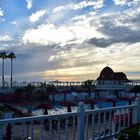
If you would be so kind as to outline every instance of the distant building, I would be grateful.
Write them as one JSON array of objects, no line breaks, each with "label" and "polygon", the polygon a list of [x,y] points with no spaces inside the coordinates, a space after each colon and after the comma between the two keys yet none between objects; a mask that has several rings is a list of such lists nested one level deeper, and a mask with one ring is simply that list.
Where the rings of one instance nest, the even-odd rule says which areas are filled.
[{"label": "distant building", "polygon": [[125,73],[121,72],[114,72],[111,68],[107,66],[107,67],[104,68],[101,72],[99,76],[96,80],[96,93],[97,93],[96,95],[100,97],[124,97],[126,92],[129,91],[132,87],[132,81],[128,80],[128,79]]}]

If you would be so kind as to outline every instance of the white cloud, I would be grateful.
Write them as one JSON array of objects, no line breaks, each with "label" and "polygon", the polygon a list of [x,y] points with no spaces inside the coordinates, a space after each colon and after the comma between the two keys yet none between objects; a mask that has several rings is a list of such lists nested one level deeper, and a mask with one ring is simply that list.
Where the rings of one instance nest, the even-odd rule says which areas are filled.
[{"label": "white cloud", "polygon": [[[43,24],[39,26],[35,29],[30,29],[25,32],[22,39],[25,44],[30,43],[32,43],[44,45],[57,44],[64,45],[76,43],[81,43],[85,41],[86,39],[90,39],[92,37],[100,38],[102,37],[107,38],[107,36],[106,36],[97,30],[98,29],[98,25],[96,26],[97,23],[94,25],[90,23],[93,18],[93,16],[89,17],[80,19],[73,23],[69,25],[66,25],[56,26],[53,24]],[[98,21],[98,18],[94,17],[94,21],[96,18],[96,22]]]},{"label": "white cloud", "polygon": [[3,11],[0,7],[0,17],[3,16]]},{"label": "white cloud", "polygon": [[99,0],[95,1],[83,1],[79,3],[75,4],[70,4],[62,6],[56,7],[57,8],[53,9],[53,13],[56,13],[60,11],[67,10],[76,10],[88,7],[88,6],[92,6],[95,8],[93,9],[98,9],[102,7],[103,7],[103,1],[105,0]]},{"label": "white cloud", "polygon": [[32,0],[26,0],[27,4],[27,9],[31,9],[32,7]]},{"label": "white cloud", "polygon": [[66,41],[74,39],[74,34],[68,30],[64,27],[61,27],[59,28],[52,24],[50,24],[44,25],[46,24],[39,26],[38,29],[31,29],[26,31],[23,37],[23,42],[26,43],[32,43],[45,45],[61,43],[65,43]]},{"label": "white cloud", "polygon": [[[117,14],[109,14],[99,15],[101,16],[92,13],[92,14],[89,13],[85,15],[79,16],[77,16],[71,20],[71,23],[67,25],[61,25],[57,26],[53,24],[43,24],[34,29],[35,28],[26,30],[24,34],[23,35],[22,40],[25,44],[29,43],[33,44],[50,45],[58,44],[63,46],[66,45],[83,43],[83,42],[92,38],[95,44],[99,44],[103,43],[98,41],[111,41],[106,39],[108,39],[112,38],[115,36],[115,41],[118,41],[123,42],[123,41],[127,42],[127,38],[131,35],[131,31],[133,34],[132,36],[136,35],[134,28],[135,27],[139,28],[139,22],[136,22],[138,14],[137,16],[136,12],[131,12],[131,15],[129,14],[132,9],[131,10],[127,12],[127,15],[124,11],[120,17],[120,14],[116,13]],[[127,32],[128,29],[129,33],[129,34],[126,34],[126,38],[125,39],[125,34],[124,36],[120,38],[121,32]],[[113,34],[113,30],[114,31],[116,32],[118,36],[117,37]],[[111,45],[111,43],[107,42],[106,46],[107,45]],[[114,43],[118,43],[116,42],[111,42]],[[133,22],[135,19],[135,23]],[[137,11],[137,10],[138,9],[134,10]],[[133,40],[132,37],[131,40]],[[136,42],[136,37],[135,40]]]},{"label": "white cloud", "polygon": [[39,18],[43,16],[43,15],[47,13],[47,11],[45,10],[39,10],[41,11],[37,11],[37,12],[32,14],[29,18],[29,19],[31,22],[35,22],[39,20]]},{"label": "white cloud", "polygon": [[2,36],[0,36],[0,41],[9,41],[13,39],[9,36],[7,35],[6,35]]},{"label": "white cloud", "polygon": [[10,23],[14,25],[18,24],[17,23],[16,21],[11,21]]},{"label": "white cloud", "polygon": [[140,0],[112,0],[114,1],[116,5],[122,5],[120,6],[127,5],[138,4],[136,3],[140,1]]}]

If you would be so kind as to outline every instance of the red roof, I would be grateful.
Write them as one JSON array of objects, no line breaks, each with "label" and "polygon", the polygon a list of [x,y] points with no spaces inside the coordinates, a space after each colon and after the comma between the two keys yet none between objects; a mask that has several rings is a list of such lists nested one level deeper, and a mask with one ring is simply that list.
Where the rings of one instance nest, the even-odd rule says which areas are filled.
[{"label": "red roof", "polygon": [[127,78],[125,73],[121,72],[114,72],[111,68],[107,66],[108,67],[106,67],[101,71],[100,75],[97,79],[98,81],[103,80],[114,80],[125,81],[129,81]]}]

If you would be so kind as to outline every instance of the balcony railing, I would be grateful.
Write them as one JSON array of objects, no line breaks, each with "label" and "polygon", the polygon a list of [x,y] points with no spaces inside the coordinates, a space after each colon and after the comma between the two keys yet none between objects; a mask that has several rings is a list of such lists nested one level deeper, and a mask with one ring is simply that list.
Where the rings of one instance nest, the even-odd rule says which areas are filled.
[{"label": "balcony railing", "polygon": [[80,102],[77,112],[72,112],[64,114],[54,115],[48,116],[50,115],[42,116],[37,116],[21,118],[6,119],[0,120],[0,140],[30,140],[28,139],[37,140],[92,140],[98,140],[112,138],[114,137],[123,129],[130,126],[132,124],[136,124],[134,123],[140,122],[140,99],[138,98],[135,103],[136,104],[130,105],[117,107],[107,108],[95,110],[91,110],[85,111],[84,104]]},{"label": "balcony railing", "polygon": [[122,89],[132,88],[132,85],[96,85],[96,89],[112,90],[119,89],[122,90],[120,89],[124,90]]}]

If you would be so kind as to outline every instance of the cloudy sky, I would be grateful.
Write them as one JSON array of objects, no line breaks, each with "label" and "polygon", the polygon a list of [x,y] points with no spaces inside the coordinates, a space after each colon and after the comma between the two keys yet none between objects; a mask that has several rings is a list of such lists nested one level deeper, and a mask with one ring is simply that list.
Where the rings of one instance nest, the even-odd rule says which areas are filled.
[{"label": "cloudy sky", "polygon": [[[89,79],[96,79],[101,71],[105,66],[109,66],[116,72],[123,71],[131,79],[140,79],[140,0],[0,0],[0,51],[12,52],[16,53],[17,58],[14,61],[14,80],[19,81],[45,81],[59,80],[64,81],[79,81]],[[10,70],[10,60],[5,60],[5,72],[6,80],[9,80]],[[0,67],[0,75],[1,73],[1,65]]]}]

